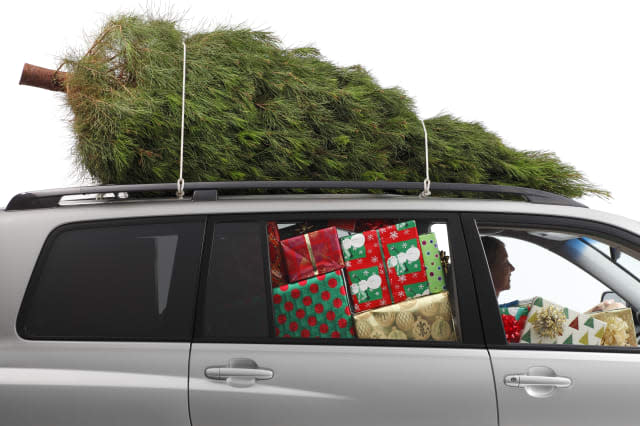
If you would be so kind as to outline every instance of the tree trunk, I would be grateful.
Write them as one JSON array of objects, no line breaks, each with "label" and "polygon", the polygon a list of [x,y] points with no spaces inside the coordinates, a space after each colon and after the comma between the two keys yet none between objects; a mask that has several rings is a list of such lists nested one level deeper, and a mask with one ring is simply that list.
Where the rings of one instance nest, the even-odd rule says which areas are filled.
[{"label": "tree trunk", "polygon": [[65,92],[65,81],[68,73],[40,67],[25,63],[23,69],[19,84],[42,88],[48,90]]}]

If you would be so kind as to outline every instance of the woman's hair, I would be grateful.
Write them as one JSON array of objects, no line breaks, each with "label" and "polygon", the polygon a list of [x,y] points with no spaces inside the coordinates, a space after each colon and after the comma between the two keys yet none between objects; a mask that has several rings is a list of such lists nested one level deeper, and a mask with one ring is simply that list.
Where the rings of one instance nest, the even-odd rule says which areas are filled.
[{"label": "woman's hair", "polygon": [[496,261],[497,252],[499,247],[504,246],[504,243],[498,239],[494,237],[488,236],[483,236],[481,239],[484,249],[487,260],[489,265],[493,265]]}]

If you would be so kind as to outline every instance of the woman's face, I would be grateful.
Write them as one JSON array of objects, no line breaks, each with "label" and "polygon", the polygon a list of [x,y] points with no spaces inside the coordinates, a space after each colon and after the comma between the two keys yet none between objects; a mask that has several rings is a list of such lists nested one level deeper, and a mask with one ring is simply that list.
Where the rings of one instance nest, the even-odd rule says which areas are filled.
[{"label": "woman's face", "polygon": [[511,274],[515,269],[508,259],[508,255],[504,246],[499,244],[496,254],[495,262],[490,266],[490,270],[494,286],[496,297],[503,291],[510,289],[510,278]]}]

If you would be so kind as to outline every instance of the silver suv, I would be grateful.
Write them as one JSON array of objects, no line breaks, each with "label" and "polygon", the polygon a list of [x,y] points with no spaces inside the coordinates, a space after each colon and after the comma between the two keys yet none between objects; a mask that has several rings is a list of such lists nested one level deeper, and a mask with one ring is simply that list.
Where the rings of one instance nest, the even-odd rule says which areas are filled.
[{"label": "silver suv", "polygon": [[[432,190],[451,194],[461,191],[497,192],[525,200],[417,197],[423,183],[238,182],[187,184],[185,199],[167,197],[174,185],[99,186],[18,194],[0,214],[0,424],[5,425],[364,425],[564,425],[639,424],[634,388],[640,385],[640,354],[636,344],[636,312],[640,304],[640,223],[590,209],[572,200],[544,192],[518,188],[433,183]],[[413,220],[418,233],[436,237],[445,275],[449,311],[439,313],[451,326],[450,338],[437,338],[434,323],[430,324],[432,338],[410,339],[420,317],[395,313],[397,329],[379,336],[357,323],[358,316],[376,311],[354,306],[356,286],[347,278],[340,291],[348,295],[346,305],[334,301],[335,308],[357,319],[351,335],[303,334],[287,336],[280,334],[269,226],[277,226],[281,240],[333,225],[341,238],[355,235],[354,223],[407,223]],[[607,319],[598,341],[549,341],[511,337],[503,316],[511,308],[531,307],[537,296],[592,319],[589,307],[611,297],[626,306],[624,321]],[[515,268],[509,289],[497,298],[481,237],[490,235],[502,241]],[[300,329],[311,330],[330,317],[320,306],[311,319],[301,312]],[[349,194],[313,193],[316,188],[347,187]],[[294,187],[311,189],[299,194],[282,193]]]}]

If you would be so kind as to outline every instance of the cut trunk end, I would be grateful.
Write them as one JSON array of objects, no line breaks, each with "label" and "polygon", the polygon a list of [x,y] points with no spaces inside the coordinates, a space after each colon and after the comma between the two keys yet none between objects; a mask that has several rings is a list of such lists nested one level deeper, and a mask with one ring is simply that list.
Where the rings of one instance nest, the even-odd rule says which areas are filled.
[{"label": "cut trunk end", "polygon": [[40,67],[25,63],[23,69],[19,84],[42,88],[48,90],[65,92],[65,83],[68,73]]}]

